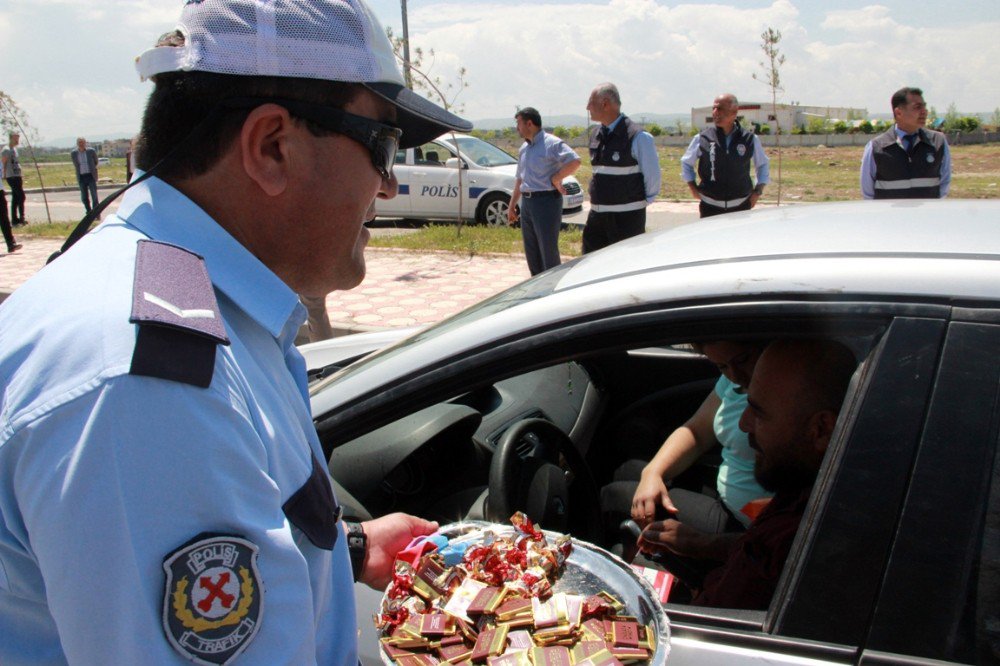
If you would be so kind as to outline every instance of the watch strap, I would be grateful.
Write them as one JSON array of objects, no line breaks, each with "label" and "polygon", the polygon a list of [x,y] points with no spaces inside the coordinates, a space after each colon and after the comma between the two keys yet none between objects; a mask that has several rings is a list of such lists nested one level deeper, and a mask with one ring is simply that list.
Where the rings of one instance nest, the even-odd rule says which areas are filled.
[{"label": "watch strap", "polygon": [[367,537],[360,523],[344,521],[347,534],[347,545],[352,568],[353,578],[355,582],[359,581],[364,567],[367,556]]}]

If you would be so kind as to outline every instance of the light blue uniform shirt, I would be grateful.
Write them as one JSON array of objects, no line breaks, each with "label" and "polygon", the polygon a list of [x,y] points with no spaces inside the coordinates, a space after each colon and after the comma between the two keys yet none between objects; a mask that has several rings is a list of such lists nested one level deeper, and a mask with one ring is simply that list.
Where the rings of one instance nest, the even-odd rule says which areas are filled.
[{"label": "light blue uniform shirt", "polygon": [[[863,152],[860,181],[862,195],[864,199],[875,199],[875,174],[876,168],[871,140],[866,145]],[[950,150],[947,142],[944,142],[940,171],[940,198],[946,197],[950,188],[951,168]],[[908,134],[894,125],[898,144],[906,150],[910,149],[905,138]]]},{"label": "light blue uniform shirt", "polygon": [[[647,204],[653,202],[659,194],[661,183],[661,173],[654,139],[649,132],[642,131],[635,135],[630,151],[631,155],[639,164],[640,171],[643,176]],[[624,116],[620,115],[607,127],[612,132]]]},{"label": "light blue uniform shirt", "polygon": [[758,484],[753,474],[755,453],[750,447],[747,434],[741,430],[738,425],[740,418],[747,406],[747,393],[737,391],[738,386],[724,376],[720,376],[714,390],[720,399],[721,404],[715,415],[713,425],[716,438],[722,446],[722,458],[717,479],[717,491],[728,508],[746,527],[752,521],[740,511],[749,501],[774,495]]},{"label": "light blue uniform shirt", "polygon": [[[318,549],[286,518],[281,505],[310,477],[312,457],[324,460],[308,406],[304,361],[292,343],[306,313],[293,292],[191,201],[164,182],[153,178],[127,192],[118,213],[19,288],[0,308],[0,550],[0,664],[190,664],[167,641],[162,623],[165,582],[163,558],[203,532],[237,535],[256,545],[263,603],[258,632],[238,659],[240,664],[357,664],[353,585],[345,537],[339,537],[333,551]],[[137,327],[129,322],[137,241],[148,237],[185,247],[204,256],[231,346],[218,346],[210,388],[129,374]]]},{"label": "light blue uniform shirt", "polygon": [[531,142],[526,141],[520,146],[516,177],[521,179],[520,192],[550,191],[554,189],[551,179],[565,165],[580,159],[577,153],[561,139],[540,129]]},{"label": "light blue uniform shirt", "polygon": [[[700,141],[700,135],[696,135],[692,140],[681,159],[682,171],[682,179],[689,183],[697,180],[697,164],[701,154]],[[753,140],[753,161],[755,169],[756,184],[765,185],[769,183],[769,160],[758,136],[754,133]],[[734,133],[730,132],[725,138],[725,145],[727,152]]]}]

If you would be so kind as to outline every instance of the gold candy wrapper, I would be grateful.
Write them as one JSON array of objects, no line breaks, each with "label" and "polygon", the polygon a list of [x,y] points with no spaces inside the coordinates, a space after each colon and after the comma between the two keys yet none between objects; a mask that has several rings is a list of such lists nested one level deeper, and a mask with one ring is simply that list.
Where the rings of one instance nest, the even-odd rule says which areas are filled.
[{"label": "gold candy wrapper", "polygon": [[[669,630],[662,607],[649,585],[627,565],[606,552],[568,537],[541,531],[520,513],[510,519],[515,529],[476,524],[447,525],[441,532],[451,540],[442,555],[415,542],[408,550],[411,562],[397,560],[393,584],[387,589],[375,624],[381,634],[382,659],[387,664],[469,664],[473,666],[581,666],[637,663],[664,664],[669,645]],[[459,544],[466,550],[457,565],[452,544]]]}]

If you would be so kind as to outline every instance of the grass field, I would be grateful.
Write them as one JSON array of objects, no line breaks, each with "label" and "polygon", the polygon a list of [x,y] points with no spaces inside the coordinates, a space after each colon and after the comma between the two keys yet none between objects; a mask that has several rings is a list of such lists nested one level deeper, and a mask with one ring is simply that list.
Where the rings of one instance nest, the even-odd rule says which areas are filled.
[{"label": "grass field", "polygon": [[[74,168],[70,161],[64,162],[39,163],[38,168],[46,188],[66,186],[77,186]],[[125,158],[110,158],[110,165],[99,165],[98,174],[102,181],[107,178],[111,178],[116,183],[124,183],[126,176],[126,167]],[[33,165],[22,159],[22,170],[25,189],[33,189],[41,187],[38,174]]]},{"label": "grass field", "polygon": [[[815,202],[860,199],[859,173],[862,147],[791,147],[782,149],[782,200]],[[949,198],[1000,198],[1000,144],[952,146],[953,176]],[[672,147],[659,147],[659,156],[662,175],[661,198],[668,200],[687,200],[691,198],[686,184],[682,182],[680,162],[684,149]],[[767,149],[771,163],[771,185],[765,191],[764,202],[776,201],[778,170],[776,149]],[[585,189],[592,173],[586,157],[576,176]]]},{"label": "grass field", "polygon": [[[782,149],[782,200],[817,202],[853,199],[861,197],[858,181],[859,166],[862,149],[858,147],[791,147]],[[953,174],[950,198],[1000,198],[1000,144],[952,146]],[[680,176],[680,160],[684,149],[672,147],[659,147],[659,157],[663,178],[660,197],[667,200],[688,200],[689,193]],[[39,164],[46,186],[52,187],[77,184],[72,165],[67,163]],[[112,158],[110,165],[101,166],[100,172],[101,179],[111,177],[116,182],[125,182],[125,158]],[[774,201],[777,193],[777,153],[773,148],[767,150],[771,161],[772,185],[765,192],[764,201]],[[39,188],[39,179],[33,167],[24,168],[26,188]],[[585,190],[592,173],[585,156],[584,163],[576,174]]]},{"label": "grass field", "polygon": [[[782,201],[816,202],[860,199],[858,176],[861,151],[859,147],[796,147],[782,149]],[[373,237],[370,246],[422,250],[441,250],[467,254],[500,253],[523,253],[523,246],[519,229],[434,224],[410,234]],[[950,198],[1000,198],[1000,143],[952,147],[953,175]],[[659,154],[663,178],[660,196],[667,201],[690,200],[689,191],[680,176],[680,159],[684,151],[679,148],[660,147]],[[72,164],[40,165],[47,186],[76,185]],[[560,233],[560,252],[568,257],[580,255],[581,232],[578,227]],[[50,237],[65,237],[72,228],[71,224],[34,224],[31,229],[31,234]],[[101,167],[100,175],[124,182],[125,160],[114,158],[109,166]],[[777,156],[772,148],[770,152],[772,184],[765,192],[764,202],[776,201]],[[33,168],[24,170],[26,188],[38,187],[38,179]],[[576,174],[585,190],[590,177],[590,165],[585,163]]]}]

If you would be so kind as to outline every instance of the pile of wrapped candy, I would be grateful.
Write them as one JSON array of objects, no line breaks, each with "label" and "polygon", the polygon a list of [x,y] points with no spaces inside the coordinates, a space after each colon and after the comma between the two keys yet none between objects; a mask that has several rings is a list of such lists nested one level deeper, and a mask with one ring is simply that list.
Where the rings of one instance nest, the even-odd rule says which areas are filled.
[{"label": "pile of wrapped candy", "polygon": [[375,618],[385,655],[403,666],[432,666],[436,664],[485,664],[489,666],[597,666],[647,662],[656,649],[654,629],[625,614],[625,604],[606,591],[588,596],[553,591],[553,583],[558,579],[573,548],[569,536],[560,536],[551,544],[522,512],[510,518],[515,529],[512,535],[502,535],[485,529],[476,541],[432,537],[410,545],[396,559],[394,578],[385,595],[380,613]]}]

